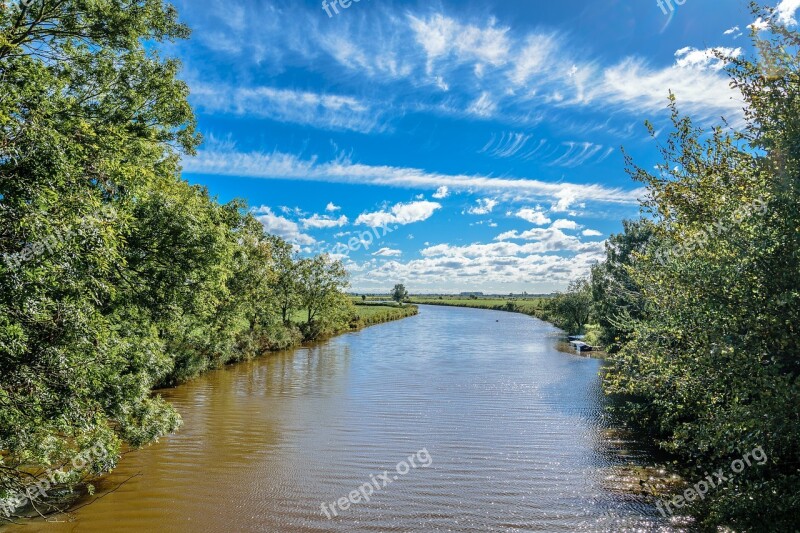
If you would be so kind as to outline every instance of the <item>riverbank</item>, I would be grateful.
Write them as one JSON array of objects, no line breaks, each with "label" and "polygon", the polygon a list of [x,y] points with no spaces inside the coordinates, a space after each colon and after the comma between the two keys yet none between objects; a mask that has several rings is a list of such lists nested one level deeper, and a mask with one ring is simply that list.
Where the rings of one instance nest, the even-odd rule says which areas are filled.
[{"label": "riverbank", "polygon": [[435,305],[455,307],[465,307],[519,313],[528,315],[550,323],[550,315],[546,308],[546,302],[548,298],[543,297],[529,298],[511,298],[507,299],[497,298],[473,298],[440,296],[438,297],[422,297],[412,298],[408,301],[413,304]]},{"label": "riverbank", "polygon": [[[9,507],[9,514],[13,513],[13,518],[4,515],[2,505],[0,505],[0,530],[6,523],[13,523],[15,519],[22,520],[39,517],[61,512],[94,491],[92,486],[106,478],[111,472],[98,476],[90,476],[71,487],[48,482],[44,497],[36,501],[36,509],[29,504],[16,509]],[[316,339],[314,343],[377,325],[407,318],[419,314],[419,308],[414,305],[401,305],[386,303],[368,303],[354,302],[355,314],[350,319],[346,327],[341,328],[332,333]],[[290,346],[276,350],[266,350],[253,357],[241,360],[231,360],[222,366],[233,366],[288,350],[296,349],[308,344],[298,337]],[[212,367],[188,380],[163,388],[158,389],[153,393],[166,394],[203,377],[209,371],[219,369]],[[299,322],[300,311],[293,318],[292,322]],[[41,481],[35,486],[42,487]]]},{"label": "riverbank", "polygon": [[419,313],[419,308],[415,305],[406,305],[402,306],[387,304],[359,303],[355,306],[358,313],[358,319],[355,323],[351,323],[351,331],[361,329],[367,327],[414,316]]},{"label": "riverbank", "polygon": [[[557,321],[547,307],[549,297],[511,298],[496,298],[478,297],[474,298],[464,297],[457,297],[440,296],[436,297],[419,297],[410,299],[411,304],[472,308],[524,314],[549,323],[560,329],[564,329]],[[594,358],[603,359],[607,358],[607,353],[601,350],[594,350],[580,353],[582,355]],[[575,351],[567,342],[558,344],[557,349],[566,353],[574,353]],[[596,340],[590,330],[587,343],[591,345],[597,345]]]},{"label": "riverbank", "polygon": [[[399,304],[382,302],[381,303],[357,301],[353,300],[353,306],[356,313],[347,320],[345,325],[312,340],[311,343],[329,339],[348,332],[357,331],[363,328],[409,317],[419,314],[419,308],[415,305],[406,305],[400,306]],[[299,328],[306,319],[306,310],[296,310],[292,316],[291,322]],[[273,351],[296,348],[307,342],[300,340],[290,345]]]}]

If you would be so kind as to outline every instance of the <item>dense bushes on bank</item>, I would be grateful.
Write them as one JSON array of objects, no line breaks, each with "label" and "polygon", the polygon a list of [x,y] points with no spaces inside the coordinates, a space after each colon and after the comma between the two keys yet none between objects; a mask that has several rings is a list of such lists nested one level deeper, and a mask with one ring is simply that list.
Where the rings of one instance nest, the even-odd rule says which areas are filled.
[{"label": "dense bushes on bank", "polygon": [[[67,482],[114,467],[122,445],[141,446],[178,427],[181,418],[152,388],[183,382],[210,368],[291,345],[348,326],[353,307],[343,293],[348,281],[342,265],[324,258],[296,258],[290,244],[267,234],[240,201],[221,205],[203,189],[180,179],[180,155],[193,153],[199,141],[185,83],[175,78],[179,66],[143,44],[186,38],[189,29],[178,23],[174,8],[161,0],[84,2],[69,0],[38,0],[32,3],[13,2],[0,9],[0,318],[0,500],[18,492],[34,472],[64,466],[90,448],[105,450],[80,471],[67,471],[60,481]],[[286,318],[299,308],[312,309],[299,327]]]},{"label": "dense bushes on bank", "polygon": [[643,220],[626,223],[624,233],[609,239],[607,261],[594,269],[592,282],[595,305],[605,339],[618,350],[605,380],[606,390],[624,400],[623,416],[675,455],[688,482],[693,483],[761,446],[767,458],[764,465],[754,464],[686,508],[707,529],[726,526],[738,531],[795,531],[800,513],[800,386],[800,358],[797,347],[800,319],[800,88],[799,34],[776,24],[770,13],[758,12],[770,24],[769,37],[756,38],[759,58],[723,57],[733,85],[742,91],[746,104],[745,125],[740,129],[699,127],[673,107],[674,132],[660,144],[664,161],[655,171],[629,164],[632,175],[648,187]]}]

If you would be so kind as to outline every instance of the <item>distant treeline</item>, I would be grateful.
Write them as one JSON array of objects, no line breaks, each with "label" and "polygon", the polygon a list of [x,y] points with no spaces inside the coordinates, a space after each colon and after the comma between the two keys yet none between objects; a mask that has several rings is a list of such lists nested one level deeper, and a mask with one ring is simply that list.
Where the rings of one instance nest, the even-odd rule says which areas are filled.
[{"label": "distant treeline", "polygon": [[[344,292],[349,282],[342,264],[323,257],[297,259],[290,244],[266,233],[242,202],[219,204],[203,187],[191,186],[180,178],[180,154],[192,154],[199,141],[185,83],[175,79],[179,66],[143,44],[187,37],[189,29],[178,23],[174,8],[162,0],[85,2],[66,0],[6,3],[0,11],[0,298],[0,501],[19,492],[37,471],[64,468],[57,481],[68,484],[114,467],[122,445],[140,446],[177,428],[180,415],[151,389],[184,381],[206,370],[363,324]],[[72,459],[93,448],[108,452],[93,455],[85,470],[69,469]],[[301,310],[301,320],[290,319]]]},{"label": "distant treeline", "polygon": [[599,323],[602,342],[614,353],[605,376],[605,389],[622,401],[621,416],[674,454],[688,484],[695,483],[762,446],[768,461],[751,465],[699,499],[684,498],[679,512],[694,514],[703,528],[729,527],[736,531],[796,531],[800,514],[800,356],[798,350],[800,327],[800,86],[799,33],[777,24],[772,12],[755,11],[771,27],[755,43],[759,58],[721,57],[733,85],[741,91],[746,105],[743,127],[702,128],[678,112],[679,93],[672,103],[673,133],[659,137],[654,126],[648,126],[664,160],[656,169],[639,167],[628,157],[629,173],[648,188],[641,219],[624,223],[624,232],[608,239],[606,261],[594,267],[590,281],[578,282],[569,293],[591,303],[593,320]]}]

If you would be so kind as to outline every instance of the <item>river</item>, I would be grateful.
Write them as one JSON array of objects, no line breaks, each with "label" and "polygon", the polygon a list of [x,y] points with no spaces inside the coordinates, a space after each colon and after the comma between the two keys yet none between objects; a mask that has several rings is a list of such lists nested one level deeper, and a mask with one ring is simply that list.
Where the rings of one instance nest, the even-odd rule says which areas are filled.
[{"label": "river", "polygon": [[[388,531],[669,531],[653,506],[608,486],[615,467],[630,460],[631,453],[607,438],[603,420],[603,399],[599,386],[600,361],[556,351],[557,329],[525,315],[469,309],[422,306],[420,315],[345,335],[318,345],[277,354],[210,373],[186,385],[163,393],[180,411],[185,422],[180,431],[147,448],[126,454],[116,471],[101,482],[91,504],[66,515],[53,516],[56,523],[33,522],[7,531],[321,532]],[[339,508],[332,515],[331,505],[361,487],[363,491]],[[329,520],[321,506],[327,501]]]}]

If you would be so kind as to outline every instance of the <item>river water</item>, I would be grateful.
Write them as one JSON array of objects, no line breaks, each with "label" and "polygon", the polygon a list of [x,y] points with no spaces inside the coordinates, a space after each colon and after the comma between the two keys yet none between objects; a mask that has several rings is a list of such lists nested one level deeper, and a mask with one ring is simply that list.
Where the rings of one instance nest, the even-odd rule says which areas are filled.
[{"label": "river water", "polygon": [[[100,483],[91,504],[70,513],[20,527],[18,531],[167,531],[171,532],[472,531],[669,531],[653,506],[609,486],[615,468],[636,456],[607,437],[598,375],[602,362],[556,351],[557,330],[545,323],[523,315],[480,310],[424,306],[418,316],[348,334],[316,346],[273,355],[208,374],[188,384],[163,393],[183,414],[184,427],[156,444],[126,455],[117,470]],[[369,502],[359,493],[333,516],[330,505],[361,487]],[[320,505],[326,501],[330,520]]]}]

